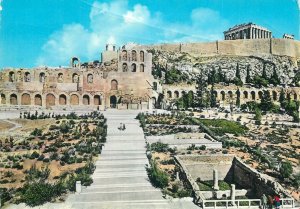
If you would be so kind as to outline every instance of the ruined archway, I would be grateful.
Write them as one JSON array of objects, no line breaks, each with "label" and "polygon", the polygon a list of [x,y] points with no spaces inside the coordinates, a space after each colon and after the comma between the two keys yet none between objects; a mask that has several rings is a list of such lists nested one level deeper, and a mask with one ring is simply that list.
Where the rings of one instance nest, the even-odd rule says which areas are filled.
[{"label": "ruined archway", "polygon": [[113,96],[110,96],[110,107],[112,108],[116,108],[117,102],[117,97],[115,95],[111,95]]},{"label": "ruined archway", "polygon": [[73,105],[79,105],[79,99],[78,95],[74,94],[72,94],[70,98],[70,104]]},{"label": "ruined archway", "polygon": [[5,94],[1,94],[1,104],[6,104],[6,95]]},{"label": "ruined archway", "polygon": [[262,91],[259,91],[258,94],[259,99],[261,100],[262,99],[263,93]]},{"label": "ruined archway", "polygon": [[122,59],[123,61],[127,61],[127,52],[128,51],[124,50],[122,52]]},{"label": "ruined archway", "polygon": [[136,72],[136,64],[134,62],[131,67],[131,72]]},{"label": "ruined archway", "polygon": [[83,105],[90,105],[90,97],[88,95],[84,95],[83,98]]},{"label": "ruined archway", "polygon": [[140,51],[140,62],[144,62],[144,51]]},{"label": "ruined archway", "polygon": [[175,98],[179,98],[179,93],[180,92],[176,91],[174,93]]},{"label": "ruined archway", "polygon": [[272,92],[272,97],[274,101],[277,101],[277,96],[278,98],[277,93],[276,91],[275,91]]},{"label": "ruined archway", "polygon": [[256,99],[256,96],[254,91],[251,91],[251,99],[254,100]]},{"label": "ruined archway", "polygon": [[144,72],[144,68],[145,68],[143,63],[142,65],[141,63],[140,68],[140,72]]},{"label": "ruined archway", "polygon": [[21,100],[21,105],[30,105],[31,103],[31,98],[29,94],[28,93],[24,93],[23,95],[22,93]]},{"label": "ruined archway", "polygon": [[111,90],[118,90],[118,82],[116,80],[112,80],[111,83]]},{"label": "ruined archway", "polygon": [[10,72],[9,75],[9,82],[14,82],[15,80],[15,73],[14,72]]},{"label": "ruined archway", "polygon": [[101,99],[99,95],[95,95],[94,98],[94,105],[101,105]]},{"label": "ruined archway", "polygon": [[221,100],[224,101],[225,99],[225,92],[223,91],[221,91]]},{"label": "ruined archway", "polygon": [[56,106],[55,105],[55,96],[52,94],[47,94],[46,97],[46,107]]},{"label": "ruined archway", "polygon": [[62,94],[59,96],[59,105],[66,105],[67,104],[67,100],[66,95]]},{"label": "ruined archway", "polygon": [[10,104],[13,105],[18,105],[18,99],[16,94],[11,94],[10,97]]},{"label": "ruined archway", "polygon": [[171,91],[167,91],[167,98],[172,98],[172,92]]},{"label": "ruined archway", "polygon": [[42,99],[41,95],[37,94],[36,96],[35,94],[35,98],[34,101],[35,105],[40,106],[42,106]]},{"label": "ruined archway", "polygon": [[135,50],[133,50],[132,53],[132,61],[137,61],[137,54]]},{"label": "ruined archway", "polygon": [[243,92],[244,99],[248,99],[248,92],[246,91]]}]

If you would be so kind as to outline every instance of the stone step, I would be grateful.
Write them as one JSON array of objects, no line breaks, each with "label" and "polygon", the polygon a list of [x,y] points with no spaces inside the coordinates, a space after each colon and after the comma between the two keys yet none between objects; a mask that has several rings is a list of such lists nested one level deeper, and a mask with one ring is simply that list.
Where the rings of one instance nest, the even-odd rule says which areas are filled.
[{"label": "stone step", "polygon": [[119,161],[126,160],[134,160],[147,159],[145,155],[144,153],[144,155],[132,156],[108,156],[110,155],[103,156],[101,155],[99,159],[99,161],[106,160],[121,160]]},{"label": "stone step", "polygon": [[81,193],[92,193],[96,192],[100,194],[100,192],[105,192],[109,193],[118,192],[135,191],[137,190],[142,191],[148,192],[149,191],[155,191],[160,192],[160,190],[158,189],[156,189],[150,184],[146,186],[140,186],[133,184],[129,186],[124,186],[112,187],[110,184],[109,187],[103,188],[88,187],[87,189],[83,189]]},{"label": "stone step", "polygon": [[106,184],[104,185],[112,184],[110,185],[121,184],[126,184],[145,183],[149,183],[148,177],[144,176],[140,176],[136,177],[116,177],[98,178],[94,178],[93,181],[94,179],[93,185],[101,185]]},{"label": "stone step", "polygon": [[145,172],[124,172],[120,173],[116,172],[114,173],[95,173],[92,175],[93,179],[108,178],[117,178],[134,177],[146,177],[147,175],[147,173]]}]

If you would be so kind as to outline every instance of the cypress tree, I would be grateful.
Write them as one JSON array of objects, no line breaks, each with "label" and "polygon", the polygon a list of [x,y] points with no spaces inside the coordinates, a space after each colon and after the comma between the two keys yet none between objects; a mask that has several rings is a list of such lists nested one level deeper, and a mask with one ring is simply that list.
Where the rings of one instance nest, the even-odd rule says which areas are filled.
[{"label": "cypress tree", "polygon": [[250,65],[247,66],[246,79],[246,83],[251,83],[250,69]]}]

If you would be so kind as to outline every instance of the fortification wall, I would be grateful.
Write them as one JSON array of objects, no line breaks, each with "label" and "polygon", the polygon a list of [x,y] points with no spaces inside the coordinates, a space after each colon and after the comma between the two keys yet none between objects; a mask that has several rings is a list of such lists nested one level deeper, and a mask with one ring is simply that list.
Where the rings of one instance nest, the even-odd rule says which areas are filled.
[{"label": "fortification wall", "polygon": [[282,56],[288,56],[298,58],[300,58],[300,42],[296,40],[280,39],[242,39],[238,40],[228,40],[211,42],[201,43],[182,43],[166,44],[162,44],[143,46],[149,49],[155,49],[165,51],[181,52],[185,52],[198,55],[199,56],[208,56],[223,55],[246,56],[256,56],[261,55],[272,54]]}]

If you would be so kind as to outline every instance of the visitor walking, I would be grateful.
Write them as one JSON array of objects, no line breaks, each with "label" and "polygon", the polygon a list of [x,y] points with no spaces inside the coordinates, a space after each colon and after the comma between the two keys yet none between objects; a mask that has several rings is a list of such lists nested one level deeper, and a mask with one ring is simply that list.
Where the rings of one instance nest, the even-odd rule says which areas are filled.
[{"label": "visitor walking", "polygon": [[274,197],[275,207],[277,209],[281,208],[280,207],[280,196],[276,194]]},{"label": "visitor walking", "polygon": [[274,201],[271,195],[268,195],[268,203],[269,209],[272,209],[273,207]]},{"label": "visitor walking", "polygon": [[261,208],[263,209],[267,209],[267,198],[265,194],[263,194],[261,198]]}]

